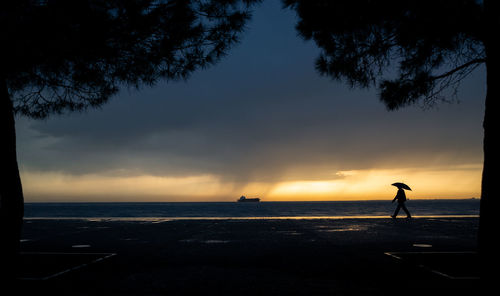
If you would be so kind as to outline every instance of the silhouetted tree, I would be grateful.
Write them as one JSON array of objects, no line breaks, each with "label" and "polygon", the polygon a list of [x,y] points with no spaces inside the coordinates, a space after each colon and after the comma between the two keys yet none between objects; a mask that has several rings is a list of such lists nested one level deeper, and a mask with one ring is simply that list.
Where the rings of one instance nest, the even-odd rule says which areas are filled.
[{"label": "silhouetted tree", "polygon": [[495,185],[494,170],[499,168],[498,154],[500,141],[494,140],[494,127],[498,122],[500,95],[499,63],[500,49],[497,38],[500,27],[500,1],[488,0],[481,1],[477,0],[340,0],[334,1],[284,0],[284,6],[296,10],[299,19],[296,28],[303,38],[314,41],[322,51],[316,62],[316,68],[322,74],[337,80],[345,80],[353,87],[378,87],[380,98],[390,111],[418,102],[428,105],[448,98],[454,94],[461,80],[482,63],[486,65],[487,81],[486,107],[484,121],[484,161],[480,215],[479,246],[483,259],[493,254],[495,217],[499,198],[494,196]]},{"label": "silhouetted tree", "polygon": [[221,1],[203,0],[36,0],[2,1],[0,12],[0,108],[2,149],[1,156],[0,199],[0,262],[2,271],[11,274],[9,263],[18,249],[23,215],[23,195],[16,157],[15,113],[34,118],[44,118],[54,113],[81,110],[102,105],[122,87],[138,88],[142,85],[153,85],[160,79],[185,79],[194,71],[217,62],[237,40],[249,16],[250,5],[259,0],[225,0]]}]

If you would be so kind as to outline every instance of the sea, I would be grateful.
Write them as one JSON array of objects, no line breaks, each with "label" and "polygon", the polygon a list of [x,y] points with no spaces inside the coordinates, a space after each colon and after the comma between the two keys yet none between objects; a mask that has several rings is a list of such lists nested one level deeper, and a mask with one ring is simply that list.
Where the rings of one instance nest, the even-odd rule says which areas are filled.
[{"label": "sea", "polygon": [[[110,203],[104,202],[82,203],[25,203],[25,219],[97,219],[132,220],[153,220],[158,219],[162,220],[201,219],[312,219],[371,218],[389,217],[397,205],[385,200],[383,201],[331,201],[297,202],[260,202],[256,203],[220,202],[116,202]],[[409,200],[406,205],[413,217],[479,217],[479,199],[436,199],[434,200]],[[405,216],[404,212],[400,211],[401,218]]]}]

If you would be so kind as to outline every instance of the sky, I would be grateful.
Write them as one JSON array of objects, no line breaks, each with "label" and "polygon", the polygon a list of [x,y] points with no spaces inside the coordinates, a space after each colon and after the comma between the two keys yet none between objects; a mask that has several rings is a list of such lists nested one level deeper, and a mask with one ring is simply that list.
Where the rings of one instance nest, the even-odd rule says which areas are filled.
[{"label": "sky", "polygon": [[313,42],[301,39],[295,30],[296,18],[294,11],[282,9],[280,1],[266,1],[257,7],[239,43],[217,65],[195,72],[187,81],[165,82],[138,90],[124,89],[103,107],[84,112],[52,116],[44,121],[17,117],[18,159],[26,202],[51,201],[83,202],[138,201],[234,201],[240,196],[259,197],[264,201],[289,201],[392,199],[396,191],[393,182],[406,182],[412,189],[408,198],[466,198],[479,197],[483,157],[482,148],[485,83],[485,69],[479,67],[461,85],[454,103],[441,103],[428,110],[417,105],[391,112],[377,99],[377,89],[352,89],[345,83],[321,76],[314,70],[314,61],[320,51]]}]

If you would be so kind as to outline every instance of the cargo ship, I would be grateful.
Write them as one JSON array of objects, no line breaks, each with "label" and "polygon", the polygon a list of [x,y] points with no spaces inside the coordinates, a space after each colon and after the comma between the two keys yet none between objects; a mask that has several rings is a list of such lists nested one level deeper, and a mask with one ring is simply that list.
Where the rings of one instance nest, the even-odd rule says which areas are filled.
[{"label": "cargo ship", "polygon": [[238,202],[260,202],[260,198],[246,198],[245,196],[241,196],[237,201]]}]

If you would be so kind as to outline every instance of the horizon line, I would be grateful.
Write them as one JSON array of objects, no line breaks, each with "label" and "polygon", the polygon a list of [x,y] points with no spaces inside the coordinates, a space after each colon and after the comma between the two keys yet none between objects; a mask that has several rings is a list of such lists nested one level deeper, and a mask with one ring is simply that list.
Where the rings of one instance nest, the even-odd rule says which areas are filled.
[{"label": "horizon line", "polygon": [[[24,204],[45,203],[236,203],[237,199],[229,201],[227,200],[201,201],[167,201],[169,200],[161,201],[151,201],[153,200],[145,201],[84,201],[80,200],[76,201],[67,200],[53,201],[55,200],[41,201],[25,201]],[[275,203],[288,202],[292,203],[295,202],[358,202],[383,201],[391,201],[393,198],[386,198],[382,199],[356,199],[334,200],[262,200],[258,203],[277,202]],[[408,199],[408,201],[419,201],[442,200],[475,200],[480,201],[480,198],[476,197],[466,197],[468,198],[455,197],[451,198],[447,197],[437,197],[435,198],[416,198]]]}]

